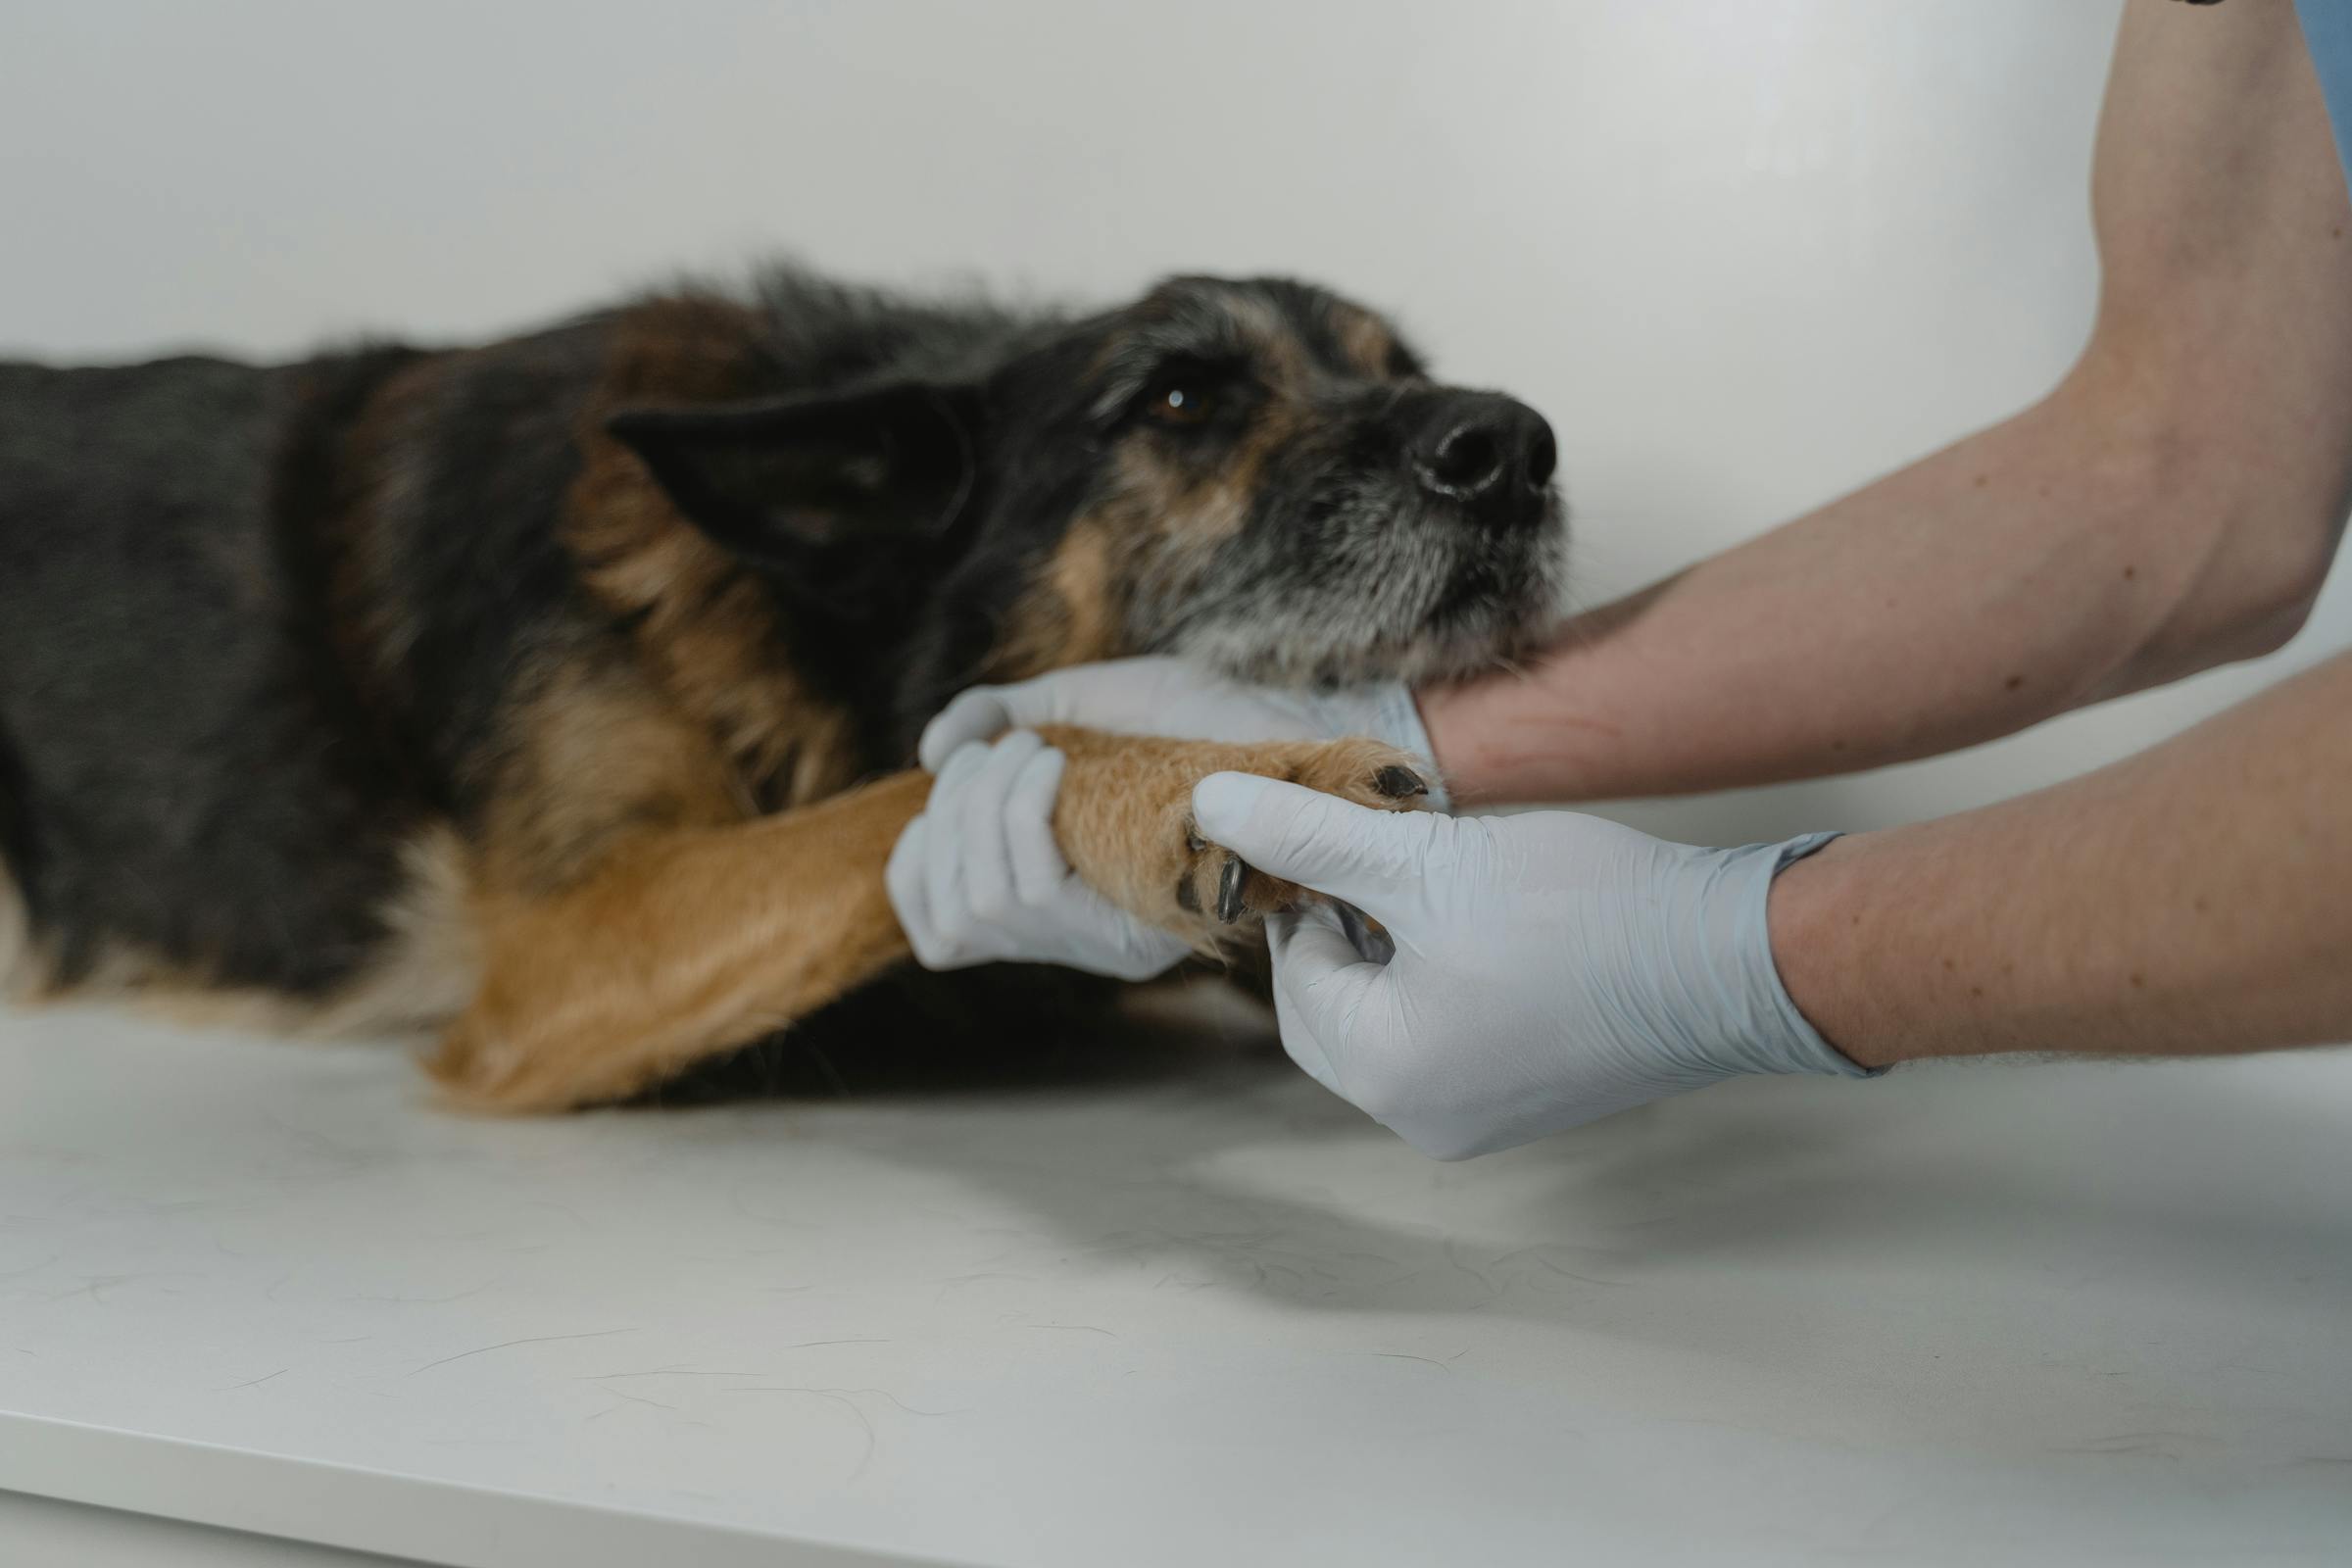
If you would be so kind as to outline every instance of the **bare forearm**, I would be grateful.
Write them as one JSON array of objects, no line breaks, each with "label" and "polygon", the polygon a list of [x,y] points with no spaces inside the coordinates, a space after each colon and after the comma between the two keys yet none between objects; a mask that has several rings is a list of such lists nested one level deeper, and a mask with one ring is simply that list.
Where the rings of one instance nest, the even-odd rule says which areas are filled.
[{"label": "bare forearm", "polygon": [[1421,694],[1439,763],[1465,800],[1574,800],[1696,791],[1849,770],[1934,754],[1990,738],[2131,686],[2210,552],[2210,515],[2171,530],[2150,522],[2159,507],[2184,507],[2155,436],[2120,427],[2085,391],[2073,390],[1639,596],[1577,620],[1531,669]]},{"label": "bare forearm", "polygon": [[2208,1053],[2352,1040],[2352,821],[2343,782],[2352,775],[2352,656],[2344,656],[2142,756],[2061,786],[1950,819],[1842,839],[1779,877],[1770,904],[1775,956],[1793,1000],[1832,1043],[1869,1066],[1933,1055],[2029,1052],[2150,1054]]},{"label": "bare forearm", "polygon": [[2034,409],[1573,626],[1529,671],[1420,694],[1437,759],[1463,800],[1586,800],[1707,789],[1836,772],[1928,755],[2005,733],[2073,707],[2272,648],[2298,624],[2333,549],[2352,476],[2352,208],[2292,5],[2274,0],[2206,9],[2136,0],[2128,8],[2100,134],[2093,202],[2104,276],[2092,344],[2059,392]]}]

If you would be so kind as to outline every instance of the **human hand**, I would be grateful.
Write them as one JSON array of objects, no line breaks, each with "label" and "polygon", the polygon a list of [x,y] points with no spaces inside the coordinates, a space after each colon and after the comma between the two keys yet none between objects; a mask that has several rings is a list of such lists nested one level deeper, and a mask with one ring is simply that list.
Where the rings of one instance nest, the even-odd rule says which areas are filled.
[{"label": "human hand", "polygon": [[1065,759],[1029,730],[1016,730],[994,743],[968,742],[943,761],[924,811],[904,830],[886,867],[886,889],[918,961],[930,969],[955,969],[992,961],[1052,962],[1118,979],[1138,981],[1160,975],[1189,953],[1182,939],[1140,922],[1076,877],[1054,837],[1052,819]]},{"label": "human hand", "polygon": [[1772,876],[1835,835],[1725,851],[1671,844],[1598,817],[1557,810],[1485,818],[1377,812],[1284,782],[1220,772],[1195,788],[1195,817],[1202,834],[1259,868],[1352,905],[1384,925],[1396,951],[1385,962],[1366,960],[1328,908],[1269,918],[1278,1017],[1285,1048],[1306,1072],[1433,1157],[1454,1159],[1498,1150],[1737,1074],[1804,1072],[1869,1076],[1821,1039],[1788,998],[1773,960],[1765,913]]}]

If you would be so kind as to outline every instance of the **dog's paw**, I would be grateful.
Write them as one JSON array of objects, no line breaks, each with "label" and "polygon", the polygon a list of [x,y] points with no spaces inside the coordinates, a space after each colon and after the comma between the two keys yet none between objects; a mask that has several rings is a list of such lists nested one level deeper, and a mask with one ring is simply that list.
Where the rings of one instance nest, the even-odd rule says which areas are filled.
[{"label": "dog's paw", "polygon": [[[1238,771],[1282,779],[1369,808],[1395,810],[1415,808],[1429,793],[1420,763],[1396,749],[1368,739],[1350,739],[1308,748],[1303,755],[1292,755],[1289,748],[1250,748],[1260,754],[1238,765],[1227,764],[1211,771]],[[1249,864],[1239,854],[1203,840],[1189,810],[1190,785],[1185,788],[1185,861],[1174,890],[1173,900],[1187,915],[1208,917],[1222,927],[1297,907],[1307,891]]]},{"label": "dog's paw", "polygon": [[1250,930],[1266,914],[1295,907],[1310,894],[1204,839],[1192,816],[1193,787],[1212,772],[1237,771],[1290,781],[1368,808],[1395,810],[1419,808],[1427,798],[1426,763],[1371,738],[1237,745],[1106,735],[1069,729],[1046,735],[1070,758],[1054,818],[1055,833],[1074,868],[1101,892],[1139,918],[1177,932],[1206,951]]}]

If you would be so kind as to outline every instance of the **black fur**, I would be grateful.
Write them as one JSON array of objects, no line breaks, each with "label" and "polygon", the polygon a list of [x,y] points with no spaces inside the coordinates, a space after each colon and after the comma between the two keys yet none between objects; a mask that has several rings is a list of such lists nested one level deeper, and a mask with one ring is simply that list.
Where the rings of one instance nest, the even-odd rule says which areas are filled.
[{"label": "black fur", "polygon": [[0,725],[8,855],[35,927],[53,934],[61,979],[80,978],[108,941],[126,941],[246,982],[307,995],[334,984],[364,958],[381,933],[377,911],[394,885],[391,847],[402,813],[363,727],[335,689],[333,654],[317,632],[307,544],[280,512],[277,454],[303,442],[313,402],[308,374],[189,359],[125,369],[0,368]]}]

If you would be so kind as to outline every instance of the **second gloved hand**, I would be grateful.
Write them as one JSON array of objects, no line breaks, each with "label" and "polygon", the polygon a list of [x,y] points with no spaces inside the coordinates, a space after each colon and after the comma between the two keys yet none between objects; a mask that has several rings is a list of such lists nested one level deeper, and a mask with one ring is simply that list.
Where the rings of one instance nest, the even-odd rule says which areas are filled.
[{"label": "second gloved hand", "polygon": [[886,890],[918,961],[935,971],[996,961],[1050,962],[1135,982],[1159,975],[1191,951],[1174,935],[1142,924],[1078,879],[1054,841],[1051,821],[1066,760],[1032,732],[1017,729],[994,744],[967,743],[942,761],[926,808],[903,833],[886,867]]},{"label": "second gloved hand", "polygon": [[1283,1046],[1309,1074],[1433,1157],[1459,1158],[1511,1146],[1628,1107],[1742,1073],[1867,1074],[1820,1038],[1787,995],[1772,956],[1766,906],[1773,875],[1832,836],[1723,851],[1672,844],[1598,817],[1561,811],[1469,818],[1373,811],[1289,783],[1220,772],[1195,787],[1199,830],[1261,869],[1348,902],[1384,924],[1396,950],[1386,962],[1366,959],[1326,907],[1268,919]]}]

